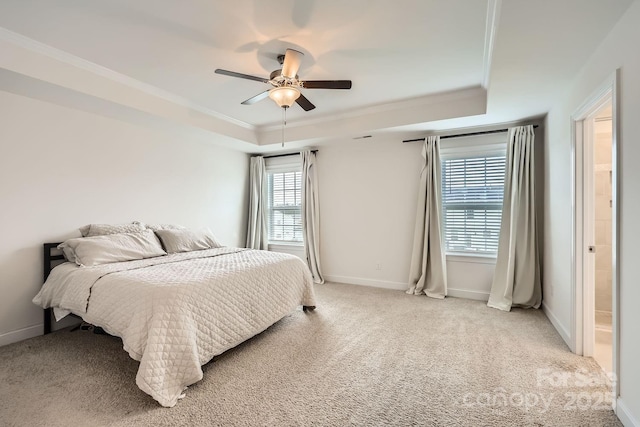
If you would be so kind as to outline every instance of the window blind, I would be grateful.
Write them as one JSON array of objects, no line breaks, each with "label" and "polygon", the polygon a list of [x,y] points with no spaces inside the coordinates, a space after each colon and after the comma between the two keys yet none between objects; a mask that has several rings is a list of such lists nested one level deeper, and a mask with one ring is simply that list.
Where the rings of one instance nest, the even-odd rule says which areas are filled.
[{"label": "window blind", "polygon": [[498,242],[501,220],[505,171],[505,153],[501,152],[487,154],[477,153],[463,157],[442,158],[442,189],[443,223],[446,252],[457,252],[496,255],[498,248]]},{"label": "window blind", "polygon": [[301,172],[297,171],[289,171],[287,172],[276,172],[268,173],[268,238],[270,242],[303,242],[301,212]]}]

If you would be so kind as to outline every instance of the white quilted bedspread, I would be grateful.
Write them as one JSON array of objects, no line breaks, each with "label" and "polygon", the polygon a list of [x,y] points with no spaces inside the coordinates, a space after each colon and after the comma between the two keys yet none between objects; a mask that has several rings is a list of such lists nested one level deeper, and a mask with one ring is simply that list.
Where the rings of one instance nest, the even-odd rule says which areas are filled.
[{"label": "white quilted bedspread", "polygon": [[186,387],[202,379],[202,364],[264,330],[300,305],[315,306],[312,278],[306,265],[294,256],[279,253],[226,247],[171,255],[155,258],[80,268],[70,263],[62,264],[53,270],[34,302],[44,307],[57,307],[71,311],[90,323],[102,327],[109,333],[122,338],[125,349],[140,365],[136,378],[137,385],[164,406],[174,406]]}]

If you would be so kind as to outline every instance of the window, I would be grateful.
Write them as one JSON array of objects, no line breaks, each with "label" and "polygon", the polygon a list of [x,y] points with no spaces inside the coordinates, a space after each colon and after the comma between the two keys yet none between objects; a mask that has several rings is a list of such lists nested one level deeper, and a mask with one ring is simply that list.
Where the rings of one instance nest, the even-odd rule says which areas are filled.
[{"label": "window", "polygon": [[442,191],[443,225],[446,252],[453,253],[495,255],[497,251],[501,220],[505,170],[505,150],[494,151],[477,151],[465,154],[460,153],[442,156]]},{"label": "window", "polygon": [[272,243],[303,243],[301,215],[301,172],[298,170],[267,172],[268,182],[268,240]]}]

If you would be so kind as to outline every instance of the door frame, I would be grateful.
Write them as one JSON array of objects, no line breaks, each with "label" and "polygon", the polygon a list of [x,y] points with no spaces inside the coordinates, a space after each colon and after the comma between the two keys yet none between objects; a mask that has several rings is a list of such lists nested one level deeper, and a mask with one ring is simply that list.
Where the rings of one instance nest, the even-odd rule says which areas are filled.
[{"label": "door frame", "polygon": [[[593,188],[593,177],[588,172],[593,170],[592,151],[594,140],[584,134],[590,130],[590,119],[597,110],[610,100],[612,107],[612,321],[612,344],[613,408],[619,395],[619,326],[619,271],[618,267],[619,251],[619,175],[618,171],[619,159],[619,68],[595,91],[583,103],[571,116],[572,224],[572,246],[571,250],[572,270],[571,284],[572,292],[571,335],[574,352],[579,355],[593,355],[593,348],[585,341],[586,334],[594,334],[594,313],[584,308],[593,306],[595,299],[595,290],[593,286],[585,286],[587,280],[593,281],[593,257],[585,257],[589,236],[584,227],[585,221],[591,221],[593,197],[585,194],[585,188]],[[590,151],[585,152],[585,144],[589,144]]]}]

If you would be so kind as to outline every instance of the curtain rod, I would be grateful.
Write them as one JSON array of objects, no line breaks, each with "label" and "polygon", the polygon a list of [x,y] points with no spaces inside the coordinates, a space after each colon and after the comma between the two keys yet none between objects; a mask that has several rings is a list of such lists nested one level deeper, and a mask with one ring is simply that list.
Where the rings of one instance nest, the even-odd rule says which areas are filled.
[{"label": "curtain rod", "polygon": [[[503,133],[509,130],[505,128],[506,129],[502,129],[487,131],[474,132],[462,134],[446,135],[440,137],[440,139],[445,139],[450,138],[470,136],[490,134]],[[427,138],[420,138],[416,139],[404,140],[401,142],[406,143],[423,141]],[[538,125],[534,125],[533,128],[538,128]]]},{"label": "curtain rod", "polygon": [[[279,154],[267,156],[261,156],[264,158],[273,158],[289,156],[297,155],[301,154],[299,152],[297,153]],[[315,149],[317,150],[311,150],[312,153],[315,153],[319,150]],[[257,155],[255,156],[260,156],[258,155]]]}]

